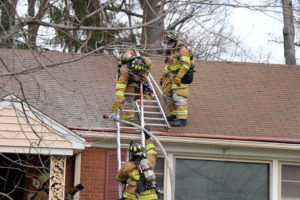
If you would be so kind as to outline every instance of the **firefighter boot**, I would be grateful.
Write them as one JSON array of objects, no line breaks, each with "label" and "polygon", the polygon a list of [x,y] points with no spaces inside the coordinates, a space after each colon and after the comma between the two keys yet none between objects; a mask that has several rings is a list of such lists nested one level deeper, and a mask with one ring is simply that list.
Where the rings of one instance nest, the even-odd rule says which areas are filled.
[{"label": "firefighter boot", "polygon": [[176,115],[169,115],[168,117],[167,115],[167,120],[170,121],[175,121],[176,119]]},{"label": "firefighter boot", "polygon": [[187,124],[187,119],[179,119],[174,121],[170,124],[173,126],[174,127],[186,126]]}]

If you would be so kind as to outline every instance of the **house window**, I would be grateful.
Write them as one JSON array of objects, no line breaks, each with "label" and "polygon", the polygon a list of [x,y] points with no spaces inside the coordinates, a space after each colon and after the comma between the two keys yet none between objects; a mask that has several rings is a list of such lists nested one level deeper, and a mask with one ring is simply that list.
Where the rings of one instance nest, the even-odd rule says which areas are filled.
[{"label": "house window", "polygon": [[299,191],[300,185],[300,165],[282,164],[281,169],[281,200],[300,200],[300,189]]},{"label": "house window", "polygon": [[269,163],[254,163],[246,162],[224,161],[189,159],[176,158],[175,181],[175,194],[176,200],[195,199],[216,200],[214,199],[247,200],[269,200],[270,196],[270,167]]},{"label": "house window", "polygon": [[165,173],[164,166],[164,158],[157,158],[156,166],[155,169],[155,173],[157,180],[158,186],[161,191],[161,193],[157,196],[159,196],[159,200],[163,200],[164,198],[164,171]]}]

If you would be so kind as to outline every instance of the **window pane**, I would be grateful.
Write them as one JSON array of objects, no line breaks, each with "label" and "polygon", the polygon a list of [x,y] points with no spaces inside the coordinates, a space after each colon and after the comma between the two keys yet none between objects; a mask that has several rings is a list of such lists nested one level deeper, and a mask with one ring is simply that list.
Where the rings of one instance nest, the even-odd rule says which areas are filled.
[{"label": "window pane", "polygon": [[163,200],[164,198],[164,193],[163,195],[164,187],[164,158],[157,158],[157,161],[155,169],[155,173],[157,180],[158,186],[160,189],[162,193],[157,196],[159,196],[159,200]]},{"label": "window pane", "polygon": [[269,200],[269,164],[261,163],[232,162],[226,161],[197,160],[193,159],[176,159],[176,170],[175,194],[176,200],[196,199],[203,200],[247,200]]},{"label": "window pane", "polygon": [[282,174],[281,193],[282,200],[300,200],[300,189],[299,191],[300,185],[300,166],[292,165],[282,165]]},{"label": "window pane", "polygon": [[296,180],[300,181],[300,166],[292,165],[282,165],[282,179],[285,180]]}]

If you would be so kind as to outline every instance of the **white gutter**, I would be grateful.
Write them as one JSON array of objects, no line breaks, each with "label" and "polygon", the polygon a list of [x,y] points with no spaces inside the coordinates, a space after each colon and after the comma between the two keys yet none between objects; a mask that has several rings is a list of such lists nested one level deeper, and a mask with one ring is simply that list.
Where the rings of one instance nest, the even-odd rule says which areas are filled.
[{"label": "white gutter", "polygon": [[[201,138],[183,137],[163,136],[159,136],[155,135],[162,143],[177,144],[195,144],[208,145],[227,146],[234,147],[257,148],[271,149],[294,150],[300,150],[300,144],[285,143],[267,142],[252,141],[236,140],[215,139]],[[116,140],[116,133],[105,132],[83,131],[75,131],[80,135],[86,138],[93,138],[95,141],[103,139],[107,139]],[[137,134],[131,134],[121,133],[121,140],[127,140],[138,139],[141,137]],[[89,146],[88,142],[86,146]]]}]

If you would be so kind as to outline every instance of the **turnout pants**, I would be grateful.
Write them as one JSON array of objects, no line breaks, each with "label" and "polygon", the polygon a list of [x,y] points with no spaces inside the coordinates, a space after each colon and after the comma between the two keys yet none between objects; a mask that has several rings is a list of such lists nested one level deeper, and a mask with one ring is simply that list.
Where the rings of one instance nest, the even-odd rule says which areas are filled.
[{"label": "turnout pants", "polygon": [[[139,99],[139,96],[127,95],[125,97],[123,109],[126,110],[135,110],[135,100]],[[125,93],[134,93],[138,94],[140,93],[139,86],[138,88],[137,84],[129,84],[126,89]],[[123,112],[123,119],[126,120],[130,120],[134,118],[135,117],[135,113],[133,112]]]},{"label": "turnout pants", "polygon": [[164,82],[164,86],[163,91],[167,98],[167,105],[169,110],[171,114],[176,116],[178,120],[179,119],[187,119],[188,109],[188,84],[181,84],[179,87],[178,85],[174,83],[174,79],[173,78],[177,75],[175,74],[171,74]]}]

